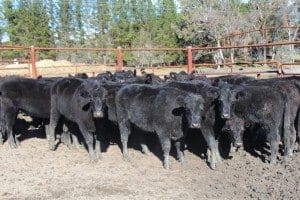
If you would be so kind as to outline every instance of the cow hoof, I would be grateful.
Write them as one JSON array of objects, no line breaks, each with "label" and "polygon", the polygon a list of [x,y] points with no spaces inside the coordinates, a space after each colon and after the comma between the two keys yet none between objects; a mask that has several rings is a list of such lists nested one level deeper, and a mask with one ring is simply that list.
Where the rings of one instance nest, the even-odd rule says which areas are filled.
[{"label": "cow hoof", "polygon": [[129,155],[123,155],[123,160],[127,162],[131,161],[130,160],[128,156]]},{"label": "cow hoof", "polygon": [[98,160],[102,160],[102,158],[103,158],[101,153],[97,153],[97,158]]},{"label": "cow hoof", "polygon": [[55,145],[53,144],[49,144],[49,150],[54,151],[55,151]]},{"label": "cow hoof", "polygon": [[10,148],[12,149],[16,149],[18,147],[16,143],[12,142],[11,144],[10,142]]},{"label": "cow hoof", "polygon": [[186,162],[184,158],[180,159],[179,158],[179,162],[183,167],[186,163]]},{"label": "cow hoof", "polygon": [[170,165],[169,164],[165,164],[163,165],[164,169],[169,170],[170,169]]},{"label": "cow hoof", "polygon": [[74,145],[72,146],[76,149],[85,149],[83,145],[77,144],[79,145]]},{"label": "cow hoof", "polygon": [[216,163],[210,163],[209,165],[212,170],[215,170],[216,168]]},{"label": "cow hoof", "polygon": [[276,162],[276,160],[271,160],[270,163],[271,166],[275,166]]},{"label": "cow hoof", "polygon": [[95,155],[90,155],[90,162],[93,163],[97,163],[98,161],[98,157]]},{"label": "cow hoof", "polygon": [[150,154],[149,150],[143,149],[142,148],[142,153],[147,156],[151,155]]},{"label": "cow hoof", "polygon": [[146,155],[150,155],[150,152],[147,146],[148,145],[142,144],[141,145],[142,149],[142,153]]}]

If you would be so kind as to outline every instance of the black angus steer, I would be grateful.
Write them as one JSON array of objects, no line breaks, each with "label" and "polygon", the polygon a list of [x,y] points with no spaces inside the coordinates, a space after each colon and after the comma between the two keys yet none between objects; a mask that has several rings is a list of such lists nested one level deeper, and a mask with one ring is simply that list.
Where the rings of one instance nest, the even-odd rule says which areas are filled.
[{"label": "black angus steer", "polygon": [[128,137],[130,134],[130,130],[131,124],[133,124],[145,131],[156,133],[160,141],[162,147],[164,158],[164,167],[169,169],[169,155],[171,144],[171,140],[175,140],[175,145],[179,159],[183,156],[180,150],[180,140],[184,135],[185,128],[188,126],[194,128],[200,128],[201,116],[204,99],[199,95],[192,94],[178,89],[159,86],[150,86],[133,84],[122,87],[118,92],[116,96],[116,102],[117,118],[119,126],[122,145],[123,155],[124,159],[128,157],[127,147]]},{"label": "black angus steer", "polygon": [[96,75],[95,79],[99,80],[100,81],[113,81],[113,74],[109,71],[105,71],[107,72],[100,73]]},{"label": "black angus steer", "polygon": [[97,161],[97,156],[94,149],[94,132],[96,131],[94,122],[92,117],[98,118],[103,117],[104,105],[102,101],[103,97],[101,96],[105,95],[105,91],[98,85],[97,81],[91,80],[86,80],[74,78],[65,78],[56,82],[51,89],[51,111],[50,115],[49,138],[49,146],[51,150],[55,150],[55,129],[60,118],[62,116],[71,121],[76,122],[85,140],[86,144],[88,148],[89,154],[92,161]]},{"label": "black angus steer", "polygon": [[242,75],[228,75],[224,76],[214,77],[210,78],[212,85],[218,86],[219,82],[225,82],[230,84],[239,85],[246,83],[250,81],[255,81],[256,79],[254,77]]},{"label": "black angus steer", "polygon": [[18,112],[21,111],[33,117],[45,119],[49,119],[50,113],[50,89],[56,79],[46,79],[42,78],[37,80],[33,79],[24,78],[16,77],[7,78],[0,83],[0,91],[1,125],[2,123],[1,131],[7,133],[8,141],[11,147],[16,148],[18,142],[15,137],[13,131]]},{"label": "black angus steer", "polygon": [[111,79],[115,82],[117,82],[121,83],[126,82],[126,81],[135,77],[136,77],[136,71],[132,72],[131,70],[126,71],[124,70],[120,70],[122,71],[117,71],[113,74],[113,78]]},{"label": "black angus steer", "polygon": [[[240,126],[244,123],[245,128],[258,127],[264,131],[266,135],[267,139],[270,143],[271,151],[270,163],[275,165],[278,152],[279,144],[282,135],[285,145],[289,146],[290,142],[290,126],[290,111],[289,104],[285,96],[276,90],[272,90],[268,87],[264,86],[245,86],[237,88],[237,99],[232,105],[232,111],[233,113],[231,119],[234,122],[240,122],[227,124],[227,129],[232,131],[233,137],[236,141],[233,143],[239,146],[244,142],[242,140],[243,136],[244,128],[234,127],[229,126]],[[280,132],[284,129],[284,133]]]},{"label": "black angus steer", "polygon": [[176,88],[182,90],[196,94],[200,94],[204,99],[204,109],[202,113],[201,127],[201,131],[204,138],[208,146],[207,158],[211,168],[214,169],[216,168],[218,162],[221,162],[221,157],[219,153],[218,145],[218,141],[216,139],[221,131],[224,121],[220,116],[223,108],[228,108],[227,103],[228,104],[226,96],[229,94],[217,87],[211,86],[209,83],[201,81],[197,81],[195,82],[170,82],[164,85],[170,87]]},{"label": "black angus steer", "polygon": [[[279,92],[286,98],[288,106],[290,110],[289,111],[290,125],[286,125],[290,128],[289,129],[284,131],[289,131],[290,139],[290,140],[284,142],[287,143],[285,146],[286,153],[291,156],[293,152],[293,148],[297,137],[296,129],[298,129],[298,127],[299,117],[297,120],[297,116],[299,112],[300,108],[300,79],[296,77],[288,77],[286,78],[281,78],[279,79],[277,78],[262,80],[248,82],[247,85],[264,86],[266,86],[273,90],[275,90]],[[298,132],[298,136],[299,134],[299,130],[297,130]]]}]

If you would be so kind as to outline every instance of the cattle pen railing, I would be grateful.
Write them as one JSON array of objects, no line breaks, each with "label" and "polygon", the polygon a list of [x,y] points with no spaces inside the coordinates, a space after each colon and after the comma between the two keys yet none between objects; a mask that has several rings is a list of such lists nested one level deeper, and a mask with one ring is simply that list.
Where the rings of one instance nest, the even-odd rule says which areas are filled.
[{"label": "cattle pen railing", "polygon": [[[107,67],[103,70],[93,68],[93,66],[99,66],[99,64],[89,63],[76,64],[72,65],[54,66],[43,67],[46,68],[53,68],[57,69],[62,68],[70,68],[75,69],[74,73],[79,72],[79,68],[82,68],[84,72],[90,73],[93,75],[102,71],[117,71],[125,69],[124,66],[124,53],[129,52],[154,52],[158,53],[163,52],[177,52],[184,55],[185,63],[181,65],[171,66],[155,66],[157,67],[150,66],[142,67],[145,69],[158,69],[156,68],[172,69],[176,68],[190,73],[196,69],[200,69],[201,70],[196,70],[198,74],[207,76],[212,75],[239,74],[250,74],[255,75],[259,78],[261,74],[275,73],[279,77],[287,75],[300,75],[300,72],[285,72],[285,66],[300,66],[300,62],[281,62],[274,59],[272,60],[254,61],[224,62],[216,64],[217,63],[194,63],[193,54],[198,51],[204,52],[208,52],[222,50],[242,49],[259,48],[267,48],[286,45],[299,45],[300,41],[282,41],[280,42],[276,42],[259,44],[228,46],[212,47],[198,47],[176,48],[123,48],[119,47],[115,48],[84,48],[38,47],[32,46],[28,47],[20,46],[0,46],[0,52],[5,51],[21,51],[25,55],[25,59],[21,59],[26,66],[18,67],[18,64],[12,68],[1,67],[0,71],[18,70],[22,71],[21,75],[35,78],[41,75],[55,75],[53,74],[44,74],[39,72],[40,69],[37,68],[38,54],[44,51],[86,52],[101,52],[110,53],[115,59],[115,63],[105,63]],[[271,65],[273,70],[264,70],[238,71],[233,71],[233,66],[240,65]],[[201,72],[202,67],[215,67],[216,65],[229,67],[231,70],[228,72],[221,72],[216,70],[211,72]],[[59,72],[60,75],[65,75],[70,73]],[[89,66],[89,72],[85,67]]]}]

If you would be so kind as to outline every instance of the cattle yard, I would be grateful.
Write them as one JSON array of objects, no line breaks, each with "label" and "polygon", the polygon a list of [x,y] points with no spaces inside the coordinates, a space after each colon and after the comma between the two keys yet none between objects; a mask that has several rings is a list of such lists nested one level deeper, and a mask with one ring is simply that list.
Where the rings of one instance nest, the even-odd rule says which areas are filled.
[{"label": "cattle yard", "polygon": [[[146,143],[150,151],[149,154],[142,153],[143,149],[140,144],[135,128],[128,142],[128,158],[123,157],[124,149],[118,131],[109,128],[109,141],[102,150],[102,158],[93,163],[87,154],[87,149],[69,144],[58,137],[55,141],[55,151],[49,150],[49,136],[43,122],[38,125],[33,123],[35,119],[19,112],[17,121],[13,131],[20,144],[19,148],[11,149],[9,138],[0,147],[1,170],[0,179],[2,186],[0,190],[0,199],[300,199],[300,153],[296,152],[285,162],[286,145],[283,137],[279,145],[279,154],[276,158],[277,163],[273,165],[269,164],[272,148],[270,144],[257,140],[254,149],[244,146],[235,151],[230,150],[230,144],[227,134],[219,138],[219,146],[222,162],[218,162],[217,167],[212,166],[212,159],[209,154],[211,146],[203,136],[206,132],[199,133],[197,125],[190,129],[185,139],[184,154],[184,162],[179,162],[177,158],[178,153],[173,141],[170,152],[170,169],[163,169],[164,158],[159,134],[145,134]],[[280,62],[273,59],[252,61],[245,59],[234,62],[227,60],[221,63],[198,63],[194,61],[195,52],[199,51],[208,52],[219,50],[246,49],[279,46],[300,45],[299,41],[249,45],[213,47],[192,47],[173,49],[166,48],[156,49],[57,48],[1,46],[0,51],[15,51],[22,52],[23,58],[19,58],[13,64],[11,60],[1,59],[0,76],[13,75],[32,78],[36,81],[41,81],[44,86],[43,79],[34,79],[39,76],[46,77],[64,77],[81,73],[86,73],[91,77],[97,77],[98,73],[108,75],[107,71],[117,72],[137,69],[137,76],[144,81],[142,71],[162,77],[168,74],[172,78],[170,72],[190,78],[190,73],[195,70],[194,79],[200,78],[205,81],[209,80],[214,87],[223,87],[214,78],[218,76],[231,75],[246,75],[251,80],[278,77],[279,84],[264,82],[269,86],[263,90],[279,96],[279,102],[285,97],[285,89],[294,92],[284,78],[293,75],[299,75],[300,62],[296,59],[292,62]],[[183,55],[184,60],[180,63],[171,63],[127,66],[124,60],[126,52],[142,52],[169,53],[176,52]],[[63,52],[67,54],[71,52],[99,53],[113,57],[114,63],[104,63],[87,60],[83,61],[73,60],[72,56],[67,59],[42,59],[43,51]],[[143,113],[143,109],[133,111],[126,108],[135,106],[133,94],[127,96],[125,91],[125,99],[132,99],[121,113],[126,117],[124,113],[129,112]],[[281,112],[277,106],[269,108],[267,104],[260,103],[260,95],[254,104],[263,109]],[[149,126],[143,127],[142,122],[131,122],[145,131]],[[161,107],[150,103],[150,111],[154,112]],[[182,87],[183,85],[173,85],[165,80],[160,80],[165,84],[171,87]],[[162,124],[166,124],[164,112],[159,111],[163,117],[158,121]],[[28,99],[35,99],[34,95],[27,91]],[[255,83],[250,87],[262,87]],[[62,115],[68,116],[68,108]],[[68,106],[72,105],[71,101],[67,101]],[[46,102],[42,109],[47,109]],[[263,117],[271,115],[262,113]],[[287,97],[294,97],[291,93]],[[180,74],[181,70],[187,72]]]}]

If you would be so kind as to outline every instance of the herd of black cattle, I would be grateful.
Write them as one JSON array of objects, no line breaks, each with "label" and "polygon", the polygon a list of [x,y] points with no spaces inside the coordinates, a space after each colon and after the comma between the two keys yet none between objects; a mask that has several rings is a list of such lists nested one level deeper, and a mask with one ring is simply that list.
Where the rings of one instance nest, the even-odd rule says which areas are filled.
[{"label": "herd of black cattle", "polygon": [[[118,71],[113,74],[109,72],[99,74],[95,77],[88,77],[84,74],[78,74],[74,77],[59,77],[31,79],[19,77],[3,77],[0,81],[0,142],[7,140],[11,147],[16,147],[19,143],[13,130],[20,112],[32,117],[36,124],[44,126],[50,150],[55,150],[57,138],[67,144],[78,144],[82,142],[87,148],[91,160],[96,161],[101,158],[101,154],[103,142],[103,134],[109,132],[108,126],[113,125],[118,127],[124,159],[128,158],[127,143],[134,126],[146,133],[151,132],[157,135],[163,151],[163,164],[165,168],[169,168],[169,156],[172,140],[174,143],[178,159],[181,163],[184,159],[183,149],[188,130],[192,129],[201,132],[207,144],[207,161],[212,169],[216,168],[217,164],[221,162],[221,157],[219,151],[219,136],[226,135],[230,140],[233,148],[243,147],[245,132],[253,138],[263,135],[270,144],[271,155],[269,160],[271,164],[276,164],[280,143],[282,143],[283,163],[290,159],[294,151],[299,151],[300,114],[300,77],[291,77],[256,80],[247,76],[225,76],[210,78],[184,73],[171,73],[163,79],[149,73],[137,77],[133,71]],[[138,134],[142,151],[147,154],[149,150],[142,134]],[[76,133],[71,131],[69,122],[76,123],[80,131]]]}]

